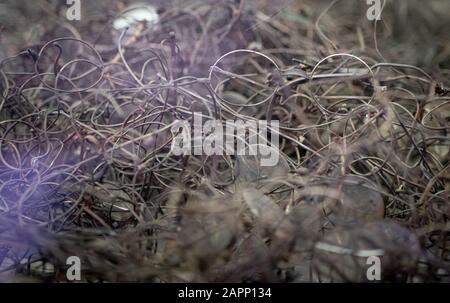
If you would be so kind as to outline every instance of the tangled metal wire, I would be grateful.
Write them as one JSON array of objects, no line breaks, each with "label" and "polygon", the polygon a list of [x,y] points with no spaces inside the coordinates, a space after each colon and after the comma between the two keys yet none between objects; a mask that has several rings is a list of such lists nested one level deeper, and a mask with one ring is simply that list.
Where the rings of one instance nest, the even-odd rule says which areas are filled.
[{"label": "tangled metal wire", "polygon": [[[244,9],[244,2],[213,4],[198,4],[161,12],[158,23],[147,26],[141,23],[118,34],[114,32],[89,42],[78,37],[55,38],[43,44],[31,46],[0,62],[0,273],[6,279],[28,277],[39,280],[64,281],[67,256],[79,256],[83,261],[83,281],[361,281],[365,279],[367,257],[373,254],[381,257],[383,280],[404,281],[449,281],[450,250],[449,211],[449,143],[450,99],[446,85],[416,66],[378,61],[376,57],[350,49],[335,52],[322,30],[318,31],[322,41],[315,40],[299,30],[289,39],[289,26],[258,12]],[[175,156],[170,152],[173,135],[170,130],[176,118],[192,122],[194,112],[201,113],[204,120],[280,120],[280,161],[276,167],[263,167],[253,156]],[[297,47],[297,39],[304,40],[304,48]],[[108,39],[116,41],[115,47],[103,42]]]}]

